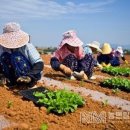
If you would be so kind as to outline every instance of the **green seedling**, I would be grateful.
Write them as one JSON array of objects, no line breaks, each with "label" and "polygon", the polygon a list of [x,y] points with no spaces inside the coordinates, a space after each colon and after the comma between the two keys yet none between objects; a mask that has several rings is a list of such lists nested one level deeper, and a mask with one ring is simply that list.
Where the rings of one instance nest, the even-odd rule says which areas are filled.
[{"label": "green seedling", "polygon": [[40,130],[47,130],[48,129],[48,125],[45,123],[44,122],[41,126]]},{"label": "green seedling", "polygon": [[39,98],[38,103],[45,106],[47,108],[48,112],[49,114],[49,112],[53,112],[57,114],[65,114],[70,112],[74,112],[77,108],[78,106],[82,106],[86,103],[85,102],[81,96],[80,95],[70,91],[66,90],[57,90],[55,91],[47,91],[46,93],[36,92],[34,94],[35,97]]},{"label": "green seedling", "polygon": [[104,67],[102,70],[102,71],[107,73],[111,75],[117,76],[118,75],[125,76],[129,76],[130,74],[130,68],[126,67],[128,68],[117,67],[113,67],[112,66],[108,67]]},{"label": "green seedling", "polygon": [[112,90],[113,94],[115,94],[119,93],[120,90],[117,88],[113,89]]},{"label": "green seedling", "polygon": [[106,86],[108,86],[114,89],[118,89],[117,88],[121,90],[124,90],[129,92],[130,90],[130,80],[128,79],[127,79],[116,77],[108,79],[107,79],[103,81],[103,85]]},{"label": "green seedling", "polygon": [[78,86],[83,87],[84,85],[84,81],[82,79],[80,82],[80,85]]},{"label": "green seedling", "polygon": [[103,107],[106,107],[108,104],[108,99],[104,100],[102,103]]},{"label": "green seedling", "polygon": [[7,106],[7,108],[11,108],[13,106],[13,102],[12,101],[8,101]]}]

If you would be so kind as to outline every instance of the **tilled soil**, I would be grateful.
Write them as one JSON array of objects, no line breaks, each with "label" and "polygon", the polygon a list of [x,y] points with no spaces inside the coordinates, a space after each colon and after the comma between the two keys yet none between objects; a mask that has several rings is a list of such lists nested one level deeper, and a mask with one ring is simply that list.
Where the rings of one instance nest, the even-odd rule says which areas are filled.
[{"label": "tilled soil", "polygon": [[[80,87],[84,87],[92,90],[96,90],[100,92],[102,92],[109,96],[117,96],[130,101],[130,93],[123,91],[120,90],[116,93],[113,92],[113,89],[108,88],[104,86],[98,85],[92,84],[94,83],[89,83],[81,81],[77,81],[77,80],[75,81],[67,79],[62,73],[58,72],[55,71],[49,68],[46,68],[45,66],[44,74],[46,77],[53,78],[53,79],[61,81],[67,83],[72,84],[70,85],[77,87],[75,86]],[[111,76],[110,76],[107,74],[99,72],[96,72],[95,75],[100,75],[106,77],[113,77]],[[102,82],[104,79],[97,78],[97,79],[93,81],[96,81],[98,83]]]},{"label": "tilled soil", "polygon": [[[112,89],[105,87],[106,86],[97,85],[90,83],[79,81],[76,80],[76,81],[69,80],[69,79],[65,77],[62,73],[58,72],[55,71],[50,68],[46,67],[45,67],[44,71],[44,75],[47,77],[52,78],[56,80],[62,81],[66,83],[69,83],[74,86],[89,88],[90,89],[99,91],[105,93],[106,95],[117,96],[130,101],[130,93],[123,91],[119,91],[116,93],[114,93]],[[111,78],[115,76],[112,76],[106,73],[104,73],[99,70],[95,70],[94,73],[95,75],[99,75],[100,77],[93,81],[95,81],[99,83],[103,81],[104,79],[106,77]],[[49,62],[48,62],[50,59],[51,55],[43,55],[42,57],[45,62],[45,64],[49,65]],[[122,64],[122,66],[127,67],[129,67],[130,65],[130,56],[128,55],[127,54],[126,58],[129,62],[129,65]],[[119,77],[130,79],[130,75],[129,77],[121,76]],[[100,78],[103,77],[104,77],[104,78]]]},{"label": "tilled soil", "polygon": [[[115,107],[107,106],[103,106],[103,104],[101,103],[92,101],[89,97],[86,97],[86,105],[82,108],[78,108],[76,112],[61,116],[56,115],[51,113],[47,115],[47,111],[45,107],[37,107],[33,102],[22,99],[22,97],[11,91],[9,91],[4,88],[0,88],[0,111],[1,115],[3,115],[8,119],[9,119],[17,124],[15,126],[11,128],[7,128],[6,130],[16,129],[16,128],[20,130],[39,130],[40,127],[42,123],[47,123],[48,127],[49,130],[61,130],[59,129],[68,130],[80,130],[78,129],[85,130],[93,130],[97,129],[98,130],[102,129],[104,130],[108,129],[108,128],[113,130],[124,129],[128,129],[130,126],[130,120],[109,120],[107,115],[107,121],[103,123],[95,124],[91,123],[87,123],[87,115],[83,123],[79,121],[89,112],[94,112],[94,111],[100,114],[100,113],[104,111],[107,114],[109,114],[109,112],[112,112],[116,114],[116,112],[120,112],[122,113],[123,112]],[[8,106],[8,101],[12,101],[12,105],[9,109]],[[81,114],[83,115],[81,119]]]},{"label": "tilled soil", "polygon": [[[31,101],[26,100],[17,94],[18,91],[22,89],[22,85],[21,88],[18,87],[14,89],[10,90],[0,87],[0,114],[4,116],[7,119],[13,122],[16,125],[5,129],[8,130],[12,130],[16,129],[21,130],[40,130],[42,123],[47,123],[48,127],[49,130],[102,130],[130,130],[130,113],[114,107],[107,105],[108,104],[105,105],[101,102],[96,102],[91,100],[89,96],[88,97],[84,97],[86,101],[86,105],[82,108],[78,108],[74,113],[70,113],[66,115],[59,116],[52,113],[48,114],[46,108],[44,107],[39,107],[37,106]],[[44,71],[44,75],[48,77],[68,83],[69,83],[76,87],[76,86],[80,86],[95,90],[97,90],[103,92],[108,95],[113,95],[112,90],[108,88],[104,88],[100,86],[96,86],[96,85],[80,81],[71,81],[64,76],[64,75],[59,72],[56,72],[51,69],[45,67]],[[130,100],[130,94],[122,91],[121,91],[115,95],[125,99]],[[99,114],[100,114],[95,116],[96,122],[93,120],[89,118],[88,114],[91,115],[91,112],[95,112]],[[46,60],[44,55],[43,57],[42,55],[46,65],[46,61],[49,65],[49,62],[50,56],[46,55]],[[96,74],[100,74],[106,76],[108,74],[102,74],[102,73],[98,71],[94,73]],[[128,114],[129,118],[125,118],[124,114]],[[101,117],[101,113],[104,113],[104,116]],[[11,102],[10,108],[9,106],[9,102]],[[102,120],[101,119],[107,119],[102,122]],[[44,86],[44,84],[41,85]],[[111,115],[114,114],[114,116]],[[42,84],[37,84],[40,85]],[[100,122],[102,123],[97,123]]]}]

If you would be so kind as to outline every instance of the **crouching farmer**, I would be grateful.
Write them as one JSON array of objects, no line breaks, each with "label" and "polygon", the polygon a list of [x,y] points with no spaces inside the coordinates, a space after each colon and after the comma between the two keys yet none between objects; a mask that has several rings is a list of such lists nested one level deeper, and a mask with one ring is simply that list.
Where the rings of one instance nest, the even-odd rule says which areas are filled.
[{"label": "crouching farmer", "polygon": [[52,57],[50,62],[51,66],[54,70],[63,72],[65,75],[70,77],[70,79],[74,79],[75,80],[76,78],[85,79],[83,80],[91,79],[93,72],[94,64],[94,60],[92,56],[92,55],[87,54],[87,55],[84,54],[83,47],[82,48],[83,43],[77,36],[75,32],[73,30],[69,30],[71,31],[68,31],[63,34],[63,38],[58,48],[54,53]]},{"label": "crouching farmer", "polygon": [[44,64],[43,63],[42,59],[41,59],[39,54],[34,46],[30,43],[29,42],[29,35],[21,30],[19,24],[15,23],[11,22],[13,23],[7,23],[3,29],[3,34],[0,35],[0,68],[1,72],[8,80],[11,86],[12,85],[19,83],[27,83],[27,84],[38,81],[41,77],[42,72]]}]

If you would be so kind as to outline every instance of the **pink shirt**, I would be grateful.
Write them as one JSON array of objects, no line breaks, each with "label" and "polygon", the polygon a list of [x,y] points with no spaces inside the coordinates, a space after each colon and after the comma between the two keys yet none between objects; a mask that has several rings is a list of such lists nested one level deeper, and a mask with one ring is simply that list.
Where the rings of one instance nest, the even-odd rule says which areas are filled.
[{"label": "pink shirt", "polygon": [[63,46],[59,49],[58,49],[53,53],[53,57],[56,57],[61,63],[66,57],[67,56],[69,55],[72,54],[78,59],[82,59],[85,55],[83,51],[83,47],[82,46],[75,48],[75,49],[74,53],[70,52],[65,45]]}]

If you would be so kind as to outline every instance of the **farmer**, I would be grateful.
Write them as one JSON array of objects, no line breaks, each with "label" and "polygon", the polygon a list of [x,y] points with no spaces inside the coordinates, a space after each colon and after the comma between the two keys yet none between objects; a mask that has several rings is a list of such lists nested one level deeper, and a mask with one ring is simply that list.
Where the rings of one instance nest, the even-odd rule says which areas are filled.
[{"label": "farmer", "polygon": [[102,49],[102,53],[101,53],[97,56],[97,60],[99,63],[100,64],[105,67],[114,66],[119,66],[120,64],[119,56],[122,52],[123,54],[123,51],[121,52],[120,48],[116,49],[117,50],[112,49],[109,43],[104,43]]},{"label": "farmer", "polygon": [[91,54],[84,54],[83,47],[82,48],[83,43],[77,36],[75,31],[71,30],[69,31],[68,31],[63,34],[63,38],[58,48],[54,53],[52,57],[50,62],[51,64],[51,66],[54,70],[63,72],[66,75],[70,77],[70,79],[80,78],[81,79],[88,80],[86,79],[91,79],[92,77],[94,65],[94,60]]},{"label": "farmer", "polygon": [[113,56],[117,59],[118,63],[119,66],[120,64],[120,57],[127,65],[128,63],[128,62],[125,57],[124,54],[123,50],[121,46],[118,46],[117,49],[113,50]]},{"label": "farmer", "polygon": [[[97,53],[101,53],[102,51],[100,48],[100,43],[96,41],[94,41],[90,43],[85,46],[84,47],[84,52],[85,54],[89,54],[93,55]],[[97,61],[97,59],[95,59],[95,66],[101,69],[102,69],[102,65],[100,65]],[[95,57],[94,55],[93,57]]]},{"label": "farmer", "polygon": [[[112,62],[113,60],[112,49],[109,43],[104,43],[101,49],[102,49],[102,52],[97,56],[97,60],[99,63],[100,64],[104,67],[106,67],[107,65],[107,67],[111,65],[113,65]],[[115,62],[116,62],[116,61],[115,60]]]},{"label": "farmer", "polygon": [[43,64],[44,66],[42,59],[41,59],[39,54],[34,46],[30,43],[29,42],[29,35],[20,29],[20,25],[18,23],[10,22],[5,25],[3,29],[3,34],[0,35],[0,67],[1,72],[9,82],[11,86],[12,85],[19,83],[25,83],[29,84],[30,83],[35,82],[41,78],[41,73],[43,69]]}]

